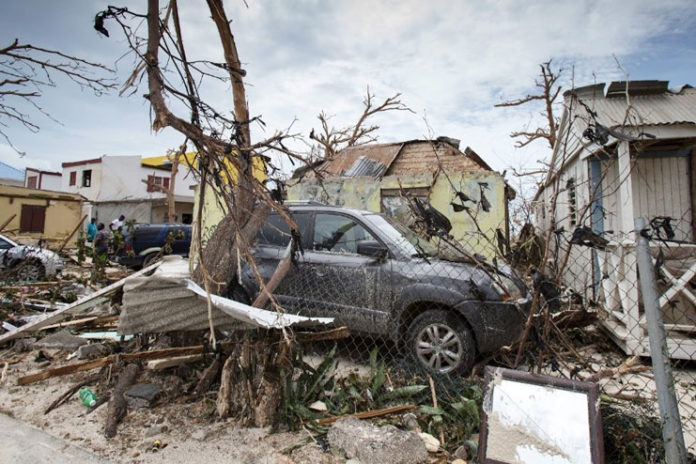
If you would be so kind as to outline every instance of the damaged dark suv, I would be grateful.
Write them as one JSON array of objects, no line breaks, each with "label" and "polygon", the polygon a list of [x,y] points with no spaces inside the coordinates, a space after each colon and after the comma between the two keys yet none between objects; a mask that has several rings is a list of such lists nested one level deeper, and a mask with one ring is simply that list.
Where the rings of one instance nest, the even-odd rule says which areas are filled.
[{"label": "damaged dark suv", "polygon": [[[477,355],[494,351],[519,339],[530,302],[529,294],[524,284],[510,269],[463,258],[450,261],[439,259],[438,249],[408,229],[380,214],[338,207],[309,204],[289,207],[299,228],[303,253],[298,253],[296,266],[287,275],[274,293],[279,304],[289,311],[308,316],[334,316],[336,325],[346,325],[352,332],[386,337],[407,348],[408,355],[431,370],[443,373],[465,373],[470,370]],[[254,249],[254,256],[261,276],[267,281],[284,255],[290,239],[289,227],[279,215],[271,214],[261,231]],[[234,289],[237,298],[252,300],[258,292],[258,285],[253,271],[247,265],[242,274],[242,286]]]}]

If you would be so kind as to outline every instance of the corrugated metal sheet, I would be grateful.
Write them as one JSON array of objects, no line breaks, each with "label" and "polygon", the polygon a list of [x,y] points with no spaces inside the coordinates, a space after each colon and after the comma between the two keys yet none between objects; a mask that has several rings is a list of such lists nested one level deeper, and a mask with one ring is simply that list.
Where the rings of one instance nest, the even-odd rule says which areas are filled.
[{"label": "corrugated metal sheet", "polygon": [[364,157],[384,165],[386,171],[398,154],[404,144],[402,143],[393,143],[389,144],[374,144],[349,147],[339,152],[335,158],[323,164],[318,170],[327,176],[341,176],[352,167],[359,157]]},{"label": "corrugated metal sheet", "polygon": [[378,177],[382,176],[387,169],[386,165],[377,161],[370,159],[365,156],[360,156],[347,171],[344,172],[343,176],[348,177],[362,177],[360,176]]},{"label": "corrugated metal sheet", "polygon": [[[167,256],[157,270],[152,276],[129,279],[125,284],[118,330],[119,334],[150,333],[177,331],[203,330],[209,328],[208,308],[204,290],[189,280],[188,261],[178,256]],[[311,325],[331,323],[333,318],[310,318],[294,315],[281,315],[275,312],[251,307],[235,301],[212,295],[211,318],[216,329],[242,328],[251,326],[273,328],[288,327],[295,324]]]},{"label": "corrugated metal sheet", "polygon": [[[620,95],[605,98],[603,94],[587,95],[579,94],[579,98],[596,114],[598,122],[606,127],[649,125],[696,124],[696,89],[688,88],[678,93],[665,92],[657,94],[630,95],[630,102],[632,107],[627,117],[627,102],[625,96]],[[577,106],[577,113],[582,119],[587,119],[587,111],[581,106]]]}]

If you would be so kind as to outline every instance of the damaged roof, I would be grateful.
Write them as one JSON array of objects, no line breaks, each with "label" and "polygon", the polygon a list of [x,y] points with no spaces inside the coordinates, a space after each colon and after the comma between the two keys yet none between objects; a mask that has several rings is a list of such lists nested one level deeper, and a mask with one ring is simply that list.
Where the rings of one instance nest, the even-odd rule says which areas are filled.
[{"label": "damaged roof", "polygon": [[296,171],[292,178],[299,178],[306,174],[312,169],[327,177],[368,177],[379,178],[385,175],[404,174],[413,174],[433,171],[440,165],[451,171],[463,171],[492,170],[488,164],[468,146],[463,152],[459,150],[459,140],[446,137],[440,137],[436,140],[412,140],[403,142],[379,144],[366,144],[346,148],[337,153],[335,157],[329,160],[320,162],[310,168],[301,168]]},{"label": "damaged roof", "polygon": [[[596,113],[597,122],[607,127],[649,125],[696,124],[696,89],[689,86],[684,86],[676,90],[669,90],[667,81],[624,81],[586,86],[565,92],[564,96],[567,100],[573,96],[586,104],[589,109]],[[580,117],[588,116],[587,109],[581,105],[577,105],[576,114]],[[626,96],[627,89],[630,100],[631,109],[627,117],[628,102]]]}]

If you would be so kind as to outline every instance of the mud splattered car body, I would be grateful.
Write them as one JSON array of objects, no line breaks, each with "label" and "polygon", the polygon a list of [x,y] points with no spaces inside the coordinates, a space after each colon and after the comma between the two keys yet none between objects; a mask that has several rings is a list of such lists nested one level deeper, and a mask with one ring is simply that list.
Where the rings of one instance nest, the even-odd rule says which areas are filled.
[{"label": "mud splattered car body", "polygon": [[45,249],[28,245],[21,245],[17,243],[5,236],[0,234],[0,272],[9,270],[14,271],[14,278],[21,280],[39,280],[48,276],[53,276],[61,272],[63,267],[63,262],[61,257],[55,252]]},{"label": "mud splattered car body", "polygon": [[[530,304],[529,293],[522,281],[507,267],[495,267],[487,263],[453,262],[437,258],[438,252],[430,243],[419,238],[409,230],[376,213],[329,206],[308,205],[290,207],[299,228],[304,253],[298,255],[297,266],[290,271],[275,292],[278,303],[288,310],[302,315],[334,317],[337,325],[345,325],[355,332],[378,335],[405,345],[413,357],[431,369],[446,373],[468,371],[473,364],[476,355],[494,351],[517,340],[521,335],[526,312]],[[261,276],[267,281],[282,258],[290,239],[288,227],[278,215],[271,213],[254,246],[254,255]],[[258,292],[258,285],[251,268],[243,269],[242,287],[247,298],[253,298]]]}]

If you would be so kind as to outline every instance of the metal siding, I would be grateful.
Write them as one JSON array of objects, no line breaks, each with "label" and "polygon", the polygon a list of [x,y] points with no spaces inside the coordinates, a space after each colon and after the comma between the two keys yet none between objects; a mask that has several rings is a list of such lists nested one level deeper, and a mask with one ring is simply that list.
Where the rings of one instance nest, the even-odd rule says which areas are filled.
[{"label": "metal siding", "polygon": [[689,165],[688,157],[669,157],[646,159],[640,158],[635,161],[633,176],[633,192],[635,213],[637,217],[645,217],[648,221],[657,216],[668,216],[673,218],[672,225],[676,234],[675,239],[691,241],[693,237]]}]

